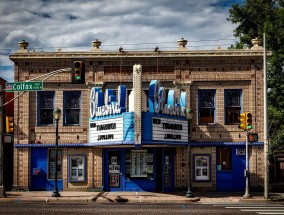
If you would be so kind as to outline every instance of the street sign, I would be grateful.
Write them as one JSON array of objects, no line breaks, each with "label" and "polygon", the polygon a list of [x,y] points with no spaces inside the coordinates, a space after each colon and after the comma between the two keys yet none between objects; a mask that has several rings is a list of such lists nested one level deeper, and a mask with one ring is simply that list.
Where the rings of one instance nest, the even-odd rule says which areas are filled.
[{"label": "street sign", "polygon": [[36,81],[32,82],[7,82],[6,85],[6,92],[10,92],[25,91],[41,91],[43,88],[43,82],[41,81]]}]

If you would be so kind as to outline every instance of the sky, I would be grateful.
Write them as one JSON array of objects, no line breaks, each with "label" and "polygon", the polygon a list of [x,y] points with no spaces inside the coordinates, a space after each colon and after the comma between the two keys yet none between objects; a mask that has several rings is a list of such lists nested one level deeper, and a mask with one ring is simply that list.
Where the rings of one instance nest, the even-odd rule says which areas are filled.
[{"label": "sky", "polygon": [[157,46],[162,50],[177,50],[177,41],[181,38],[188,40],[187,49],[192,50],[210,50],[215,49],[219,46],[225,49],[236,42],[232,32],[237,27],[225,19],[229,17],[229,10],[232,4],[242,4],[246,0],[232,0],[226,1],[216,0],[98,0],[0,0],[0,77],[12,83],[14,79],[13,61],[9,60],[9,55],[15,53],[18,48],[18,42],[24,40],[29,42],[29,51],[55,51],[60,48],[64,51],[74,51],[78,50],[87,51],[91,50],[91,42],[98,39],[102,42],[101,49],[114,51],[122,47],[125,51],[146,50],[153,50]]}]

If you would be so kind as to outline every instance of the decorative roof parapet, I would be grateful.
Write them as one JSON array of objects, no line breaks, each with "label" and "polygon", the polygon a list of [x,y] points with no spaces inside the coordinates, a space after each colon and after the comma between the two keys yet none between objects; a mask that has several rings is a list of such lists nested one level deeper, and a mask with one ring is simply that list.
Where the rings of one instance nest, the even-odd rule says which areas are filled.
[{"label": "decorative roof parapet", "polygon": [[24,40],[23,40],[19,42],[18,41],[19,49],[15,52],[29,52],[27,48],[29,44],[29,43]]},{"label": "decorative roof parapet", "polygon": [[91,51],[103,51],[98,47],[100,47],[102,42],[97,39],[94,41],[92,41],[92,46]]},{"label": "decorative roof parapet", "polygon": [[181,40],[177,40],[177,42],[179,46],[180,47],[176,50],[181,51],[187,51],[188,49],[184,46],[186,46],[188,41],[183,38],[179,39]]},{"label": "decorative roof parapet", "polygon": [[256,38],[251,40],[251,41],[253,45],[251,48],[253,50],[263,50],[263,47],[261,46],[262,44],[262,40],[257,37]]}]

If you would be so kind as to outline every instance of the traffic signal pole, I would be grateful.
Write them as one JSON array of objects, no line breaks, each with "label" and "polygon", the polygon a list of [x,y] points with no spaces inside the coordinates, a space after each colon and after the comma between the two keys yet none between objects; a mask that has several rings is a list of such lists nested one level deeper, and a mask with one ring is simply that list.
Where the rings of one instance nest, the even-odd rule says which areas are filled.
[{"label": "traffic signal pole", "polygon": [[245,195],[244,193],[243,198],[250,198],[253,196],[250,193],[250,179],[249,162],[249,140],[248,138],[249,134],[248,130],[245,131],[246,137],[246,147],[245,151],[246,159],[246,165],[245,174],[246,180]]},{"label": "traffic signal pole", "polygon": [[2,87],[0,84],[0,198],[6,197],[4,184],[3,179],[3,117],[4,119],[3,112],[3,106],[2,108],[3,100],[3,96]]}]

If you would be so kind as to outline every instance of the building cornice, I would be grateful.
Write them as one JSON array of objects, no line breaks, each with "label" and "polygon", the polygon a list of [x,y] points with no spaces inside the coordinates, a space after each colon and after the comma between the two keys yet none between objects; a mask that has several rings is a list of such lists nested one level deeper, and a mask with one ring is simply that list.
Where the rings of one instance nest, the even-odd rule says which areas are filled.
[{"label": "building cornice", "polygon": [[[249,49],[241,50],[235,50],[229,49],[227,50],[198,50],[176,51],[161,51],[157,52],[149,51],[126,51],[122,53],[117,51],[85,52],[81,51],[71,52],[62,52],[64,51],[56,52],[38,52],[34,51],[30,52],[21,52],[10,55],[10,59],[13,60],[31,58],[35,59],[62,58],[70,59],[71,58],[119,58],[123,57],[124,58],[135,58],[140,57],[147,58],[147,57],[151,58],[155,57],[164,58],[175,57],[173,58],[180,57],[263,57],[263,50],[253,50]],[[271,56],[273,52],[267,52],[267,56]]]}]

